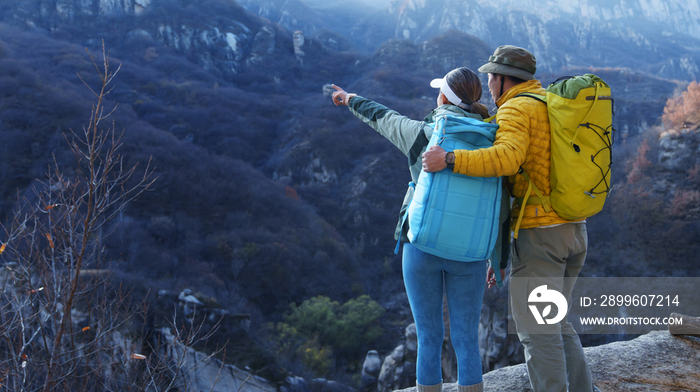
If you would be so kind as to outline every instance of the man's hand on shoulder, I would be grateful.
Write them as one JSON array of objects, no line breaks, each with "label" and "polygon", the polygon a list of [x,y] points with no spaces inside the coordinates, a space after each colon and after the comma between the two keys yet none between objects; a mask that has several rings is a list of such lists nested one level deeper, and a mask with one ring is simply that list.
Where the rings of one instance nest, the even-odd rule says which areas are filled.
[{"label": "man's hand on shoulder", "polygon": [[429,172],[437,172],[442,170],[446,168],[451,154],[451,161],[453,167],[454,163],[454,153],[448,153],[441,147],[437,145],[434,145],[424,152],[422,158],[422,166],[424,171]]}]

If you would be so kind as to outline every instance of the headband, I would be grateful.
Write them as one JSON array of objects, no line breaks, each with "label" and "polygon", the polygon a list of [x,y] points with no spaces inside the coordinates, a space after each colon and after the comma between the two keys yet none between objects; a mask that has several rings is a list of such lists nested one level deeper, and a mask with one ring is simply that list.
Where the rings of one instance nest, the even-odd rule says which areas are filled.
[{"label": "headband", "polygon": [[452,105],[459,106],[463,103],[461,99],[455,94],[449,86],[445,77],[440,79],[435,79],[431,81],[430,85],[434,88],[440,88],[442,95],[443,93]]}]

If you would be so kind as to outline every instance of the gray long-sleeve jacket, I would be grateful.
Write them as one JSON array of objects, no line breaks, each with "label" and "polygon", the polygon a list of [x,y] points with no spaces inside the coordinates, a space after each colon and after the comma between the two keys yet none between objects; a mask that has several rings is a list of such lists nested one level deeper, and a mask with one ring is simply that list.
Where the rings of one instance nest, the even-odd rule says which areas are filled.
[{"label": "gray long-sleeve jacket", "polygon": [[[432,111],[421,121],[414,120],[400,114],[377,102],[358,96],[352,96],[349,101],[349,109],[356,116],[394,144],[402,153],[408,157],[412,181],[416,183],[422,170],[422,154],[426,149],[433,132],[436,119],[440,116],[445,115],[461,116],[482,119],[480,115],[467,112],[455,105],[442,105]],[[509,251],[508,240],[510,236],[508,221],[510,202],[509,197],[503,197],[501,219],[503,223],[492,260],[494,266],[506,267]],[[408,206],[413,197],[414,188],[409,186],[400,211],[399,221],[396,228],[394,238],[398,241],[408,241],[406,235],[408,231],[408,220],[401,219],[407,212]]]}]

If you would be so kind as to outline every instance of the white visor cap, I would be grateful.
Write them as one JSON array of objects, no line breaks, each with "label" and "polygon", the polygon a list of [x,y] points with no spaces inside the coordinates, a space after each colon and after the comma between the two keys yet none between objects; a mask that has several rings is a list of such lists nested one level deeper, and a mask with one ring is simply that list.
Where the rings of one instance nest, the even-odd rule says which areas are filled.
[{"label": "white visor cap", "polygon": [[458,106],[462,103],[461,99],[452,91],[447,82],[445,78],[438,78],[432,80],[430,84],[431,87],[440,89],[442,94],[444,94],[446,97],[453,105]]}]

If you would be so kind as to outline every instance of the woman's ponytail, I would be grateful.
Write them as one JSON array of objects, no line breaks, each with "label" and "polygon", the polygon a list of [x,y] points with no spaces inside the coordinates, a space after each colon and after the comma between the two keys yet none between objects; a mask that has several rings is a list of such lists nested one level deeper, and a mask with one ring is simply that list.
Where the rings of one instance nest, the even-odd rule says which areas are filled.
[{"label": "woman's ponytail", "polygon": [[482,92],[481,82],[476,74],[468,68],[462,67],[449,72],[445,77],[450,88],[458,97],[463,102],[459,106],[471,113],[480,114],[484,119],[489,117],[488,109],[482,104],[478,102],[481,98]]},{"label": "woman's ponytail", "polygon": [[472,107],[471,108],[470,112],[473,113],[478,114],[484,119],[490,117],[487,107],[479,102],[473,102],[470,106]]}]

